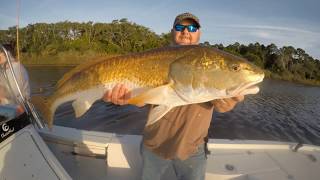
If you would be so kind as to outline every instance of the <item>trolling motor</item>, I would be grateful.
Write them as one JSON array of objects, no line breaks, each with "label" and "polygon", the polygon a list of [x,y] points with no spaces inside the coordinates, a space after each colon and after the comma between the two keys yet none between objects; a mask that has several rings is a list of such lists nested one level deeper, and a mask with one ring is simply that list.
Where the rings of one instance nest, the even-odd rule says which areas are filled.
[{"label": "trolling motor", "polygon": [[[13,119],[17,118],[17,112],[16,107],[23,107],[24,111],[31,123],[41,129],[46,127],[44,123],[38,114],[34,107],[23,94],[20,87],[12,64],[12,60],[8,52],[2,44],[0,44],[0,52],[4,53],[6,60],[3,64],[0,64],[0,97],[3,96],[2,98],[3,102],[0,101],[0,127],[6,127],[5,123],[9,122]],[[13,92],[18,92],[19,97]],[[9,78],[10,75],[13,78]]]}]

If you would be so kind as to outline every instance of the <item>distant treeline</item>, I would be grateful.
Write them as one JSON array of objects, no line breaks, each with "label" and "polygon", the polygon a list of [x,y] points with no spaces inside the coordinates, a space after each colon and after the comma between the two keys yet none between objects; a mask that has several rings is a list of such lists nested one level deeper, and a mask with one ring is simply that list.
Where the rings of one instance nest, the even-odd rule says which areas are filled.
[{"label": "distant treeline", "polygon": [[[152,48],[158,47],[169,43],[168,35],[164,34],[159,36],[146,27],[130,22],[124,18],[120,20],[114,20],[110,23],[95,23],[91,22],[83,23],[65,21],[51,24],[43,23],[30,24],[19,31],[20,49],[23,53],[32,53],[46,55],[53,55],[63,51],[83,51],[92,50],[97,52],[112,53],[116,53],[137,52]],[[0,42],[10,42],[15,43],[16,33],[15,27],[0,32]]]},{"label": "distant treeline", "polygon": [[[48,24],[42,23],[31,24],[19,30],[19,38],[20,50],[22,53],[22,62],[29,64],[77,64],[97,56],[110,56],[135,52],[139,52],[154,48],[170,45],[171,37],[169,32],[158,35],[148,28],[129,21],[125,18],[118,20],[114,20],[110,23],[95,23],[91,22],[81,23],[68,21]],[[225,47],[221,44],[211,45],[208,41],[201,44],[210,47],[215,47],[245,58],[257,65],[266,70],[267,76],[283,79],[316,84],[320,84],[320,61],[312,58],[303,49],[286,46],[279,48],[276,45],[272,44],[266,46],[262,44],[257,43],[246,45],[240,44],[237,42],[231,45]],[[16,39],[16,31],[14,26],[6,30],[0,30],[0,43],[9,43],[15,45]]]}]

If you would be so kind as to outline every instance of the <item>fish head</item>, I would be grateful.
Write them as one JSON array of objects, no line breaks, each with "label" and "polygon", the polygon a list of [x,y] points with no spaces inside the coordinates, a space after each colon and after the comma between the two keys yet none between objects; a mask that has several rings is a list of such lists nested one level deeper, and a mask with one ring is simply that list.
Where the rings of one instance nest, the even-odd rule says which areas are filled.
[{"label": "fish head", "polygon": [[261,82],[264,77],[264,71],[242,58],[238,57],[216,49],[208,48],[203,49],[199,48],[172,63],[169,72],[169,77],[174,83],[174,88],[179,95],[188,102],[206,102],[214,99],[232,97],[240,94],[247,89],[257,88],[255,85]]}]

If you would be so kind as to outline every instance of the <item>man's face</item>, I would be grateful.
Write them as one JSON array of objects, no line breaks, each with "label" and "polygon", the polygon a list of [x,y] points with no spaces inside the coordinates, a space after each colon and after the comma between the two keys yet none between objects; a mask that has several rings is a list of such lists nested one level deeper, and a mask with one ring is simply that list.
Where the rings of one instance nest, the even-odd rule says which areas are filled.
[{"label": "man's face", "polygon": [[[174,27],[172,30],[173,40],[175,44],[180,45],[197,45],[199,42],[200,37],[201,33],[199,28],[196,32],[189,32],[187,28],[186,28],[182,31],[176,31]],[[186,19],[179,23],[179,24],[183,25],[187,25],[196,24],[191,20]]]}]

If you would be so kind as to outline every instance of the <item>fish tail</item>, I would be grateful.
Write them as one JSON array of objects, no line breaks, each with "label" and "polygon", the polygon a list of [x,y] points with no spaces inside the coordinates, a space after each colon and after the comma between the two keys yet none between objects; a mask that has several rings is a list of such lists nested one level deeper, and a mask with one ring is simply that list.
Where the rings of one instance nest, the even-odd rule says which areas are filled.
[{"label": "fish tail", "polygon": [[50,101],[50,98],[47,98],[43,96],[32,96],[31,99],[31,103],[35,106],[37,110],[39,110],[42,116],[46,122],[49,128],[51,128],[53,124],[53,113],[50,108],[52,104],[52,101]]}]

